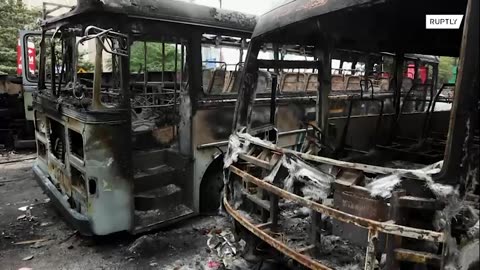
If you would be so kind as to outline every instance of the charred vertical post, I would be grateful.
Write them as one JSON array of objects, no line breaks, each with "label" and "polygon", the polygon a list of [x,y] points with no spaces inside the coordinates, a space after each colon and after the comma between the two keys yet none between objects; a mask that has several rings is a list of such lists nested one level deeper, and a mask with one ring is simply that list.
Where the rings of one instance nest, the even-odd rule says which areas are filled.
[{"label": "charred vertical post", "polygon": [[393,79],[394,85],[394,103],[396,118],[400,114],[401,94],[401,90],[403,79],[404,54],[400,52],[397,52],[395,56],[395,70]]},{"label": "charred vertical post", "polygon": [[477,31],[479,23],[479,2],[475,0],[469,0],[467,6],[458,69],[456,88],[454,94],[454,100],[451,111],[450,125],[445,152],[445,159],[441,178],[445,183],[452,184],[460,184],[460,191],[464,192],[465,169],[467,165],[463,163],[468,160],[465,158],[471,149],[469,146],[473,138],[475,121],[478,116],[479,88],[479,66],[478,62],[479,52],[479,36]]},{"label": "charred vertical post", "polygon": [[320,83],[318,84],[317,103],[317,110],[316,120],[318,124],[324,135],[321,139],[323,145],[327,144],[326,143],[326,136],[328,136],[328,122],[329,106],[329,102],[328,98],[331,90],[331,58],[333,49],[333,45],[327,37],[323,37],[319,42],[318,61],[318,80]]},{"label": "charred vertical post", "polygon": [[[270,107],[270,124],[275,125],[276,102],[277,82],[277,76],[279,73],[279,69],[275,67],[275,74],[272,78],[271,100]],[[279,60],[279,49],[277,44],[274,44],[273,48],[274,52],[274,60],[277,61]]]},{"label": "charred vertical post", "polygon": [[[176,117],[177,105],[176,98],[177,100],[177,86],[178,82],[177,78],[178,74],[178,43],[175,43],[175,47],[174,60],[175,58],[174,67],[174,84],[173,103],[173,119],[177,118]],[[176,120],[173,121],[176,123]]]},{"label": "charred vertical post", "polygon": [[279,198],[277,195],[270,193],[270,214],[271,230],[275,232],[278,228],[278,224],[279,206]]},{"label": "charred vertical post", "polygon": [[[45,44],[46,40],[46,32],[44,29],[42,32],[40,44],[40,61],[39,66],[41,67],[45,67],[46,65],[46,48]],[[46,76],[44,68],[40,68],[39,71],[38,90],[42,90],[46,88],[45,81],[45,76]]]},{"label": "charred vertical post", "polygon": [[[365,61],[364,76],[363,77],[365,87],[361,93],[361,94],[363,98],[363,93],[364,91],[368,93],[369,81],[369,72],[372,68],[372,63],[370,58],[369,55],[367,55]],[[372,87],[372,94],[371,98],[373,98],[373,84]],[[368,110],[368,104],[370,103],[367,103],[367,112]],[[353,66],[352,68],[354,68]]]},{"label": "charred vertical post", "polygon": [[144,41],[144,74],[144,93],[147,93],[147,87],[148,77],[147,56],[147,43],[148,42]]},{"label": "charred vertical post", "polygon": [[414,62],[414,72],[413,76],[414,80],[414,83],[416,83],[417,79],[420,78],[419,73],[420,60],[419,59],[415,59]]},{"label": "charred vertical post", "polygon": [[51,54],[51,79],[52,93],[56,96],[58,96],[59,93],[55,91],[56,85],[56,80],[55,76],[56,70],[56,58],[55,47],[54,36],[52,36],[50,44]]},{"label": "charred vertical post", "polygon": [[241,84],[238,91],[238,96],[236,104],[233,122],[232,130],[237,130],[248,125],[252,107],[255,97],[255,93],[258,76],[257,56],[259,52],[260,48],[260,44],[254,42],[249,48],[247,53],[247,57],[244,68],[240,75]]},{"label": "charred vertical post", "polygon": [[189,45],[187,48],[187,62],[189,63],[188,67],[187,65],[189,77],[189,94],[192,104],[192,110],[195,111],[195,106],[196,106],[193,102],[197,100],[197,95],[201,92],[202,78],[202,65],[201,42],[201,33],[196,33],[190,38]]},{"label": "charred vertical post", "polygon": [[103,49],[102,42],[103,42],[101,38],[96,38],[95,41],[96,48],[95,55],[95,65],[94,69],[93,88],[92,107],[94,110],[97,109],[102,109],[103,105],[101,101],[101,96],[102,74],[102,69],[103,71],[102,63],[103,59],[102,57]]},{"label": "charred vertical post", "polygon": [[[320,252],[321,244],[321,240],[322,220],[322,214],[316,211],[310,211],[311,222],[310,235],[310,241],[311,243],[314,247],[312,251],[314,255],[314,256],[318,256]],[[320,203],[322,202],[317,202]]]},{"label": "charred vertical post", "polygon": [[[438,89],[438,69],[439,71],[438,63],[432,63],[432,86],[434,94],[435,95],[437,93]],[[433,102],[433,95],[431,98],[431,102]]]},{"label": "charred vertical post", "polygon": [[[401,237],[397,235],[389,234],[388,233],[386,241],[386,269],[393,270],[398,270],[400,266],[398,262],[395,257],[395,249],[400,248],[401,246]],[[396,191],[395,193],[394,191],[390,200],[390,220],[392,220],[397,224],[403,224],[402,219],[402,214],[400,206],[399,198],[404,195],[405,195],[405,191]]]},{"label": "charred vertical post", "polygon": [[[121,107],[125,109],[129,113],[131,109],[130,96],[131,98],[130,87],[130,76],[129,78],[130,63],[129,58],[125,57],[118,57],[117,68],[118,68],[120,92],[122,97],[121,101]],[[130,55],[130,48],[128,40],[119,40],[118,46],[123,47],[128,47],[128,55]],[[130,122],[131,114],[127,113],[129,121]],[[129,130],[132,131],[131,127]],[[125,42],[125,44],[122,43]],[[121,29],[124,30],[126,29]]]}]

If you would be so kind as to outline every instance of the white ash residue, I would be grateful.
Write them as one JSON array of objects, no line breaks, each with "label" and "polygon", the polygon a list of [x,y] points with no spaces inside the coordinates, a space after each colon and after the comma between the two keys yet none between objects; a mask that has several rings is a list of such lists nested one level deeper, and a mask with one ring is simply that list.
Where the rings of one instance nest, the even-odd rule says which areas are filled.
[{"label": "white ash residue", "polygon": [[478,261],[479,256],[480,252],[480,244],[478,239],[475,239],[475,240],[464,246],[459,252],[458,260],[457,265],[458,263],[458,269],[463,270],[468,270],[473,268],[469,268],[474,262]]},{"label": "white ash residue", "polygon": [[348,265],[337,268],[339,270],[361,270],[362,268],[357,264],[350,264],[352,265]]},{"label": "white ash residue", "polygon": [[230,135],[229,140],[228,149],[226,154],[224,158],[224,167],[225,169],[238,160],[238,155],[246,153],[249,147],[251,142],[256,143],[263,145],[272,145],[272,143],[253,136],[247,133],[242,133],[242,131],[246,129],[244,127],[241,131]]},{"label": "white ash residue", "polygon": [[[267,182],[273,182],[275,177],[282,166],[288,170],[289,175],[284,181],[283,185],[285,190],[292,192],[296,183],[300,183],[302,185],[301,190],[304,197],[318,201],[325,198],[330,194],[331,186],[334,180],[334,176],[319,170],[302,161],[297,157],[285,154],[277,163],[269,174],[263,180]],[[228,168],[230,165],[238,160],[238,155],[247,152],[250,145],[250,143],[270,146],[274,145],[272,143],[253,136],[247,133],[239,133],[230,135],[229,142],[229,147],[224,159],[224,168]],[[331,171],[333,166],[325,165],[324,166],[326,170]]]},{"label": "white ash residue", "polygon": [[480,228],[479,221],[477,221],[474,226],[471,227],[467,232],[467,236],[472,239],[479,238],[479,234]]},{"label": "white ash residue", "polygon": [[224,158],[224,169],[228,168],[229,166],[238,160],[238,155],[242,153],[246,153],[247,150],[250,142],[248,141],[241,142],[239,137],[235,134],[231,134],[229,138],[228,150]]},{"label": "white ash residue", "polygon": [[403,177],[408,177],[408,175],[412,175],[418,179],[425,181],[426,186],[439,198],[445,198],[455,193],[456,191],[453,186],[440,184],[433,181],[432,175],[439,173],[443,164],[443,161],[439,161],[439,162],[426,166],[421,169],[410,169],[400,170],[396,173],[390,175],[382,176],[373,180],[373,181],[367,184],[366,187],[370,192],[371,196],[375,197],[390,198],[393,191],[401,182]]},{"label": "white ash residue", "polygon": [[281,161],[283,166],[289,170],[289,176],[285,179],[284,188],[291,193],[296,182],[304,185],[301,189],[304,197],[315,200],[316,201],[327,198],[330,193],[331,185],[335,180],[334,176],[321,171],[307,164],[294,156],[290,157],[287,155],[283,155]]},{"label": "white ash residue", "polygon": [[370,191],[370,195],[374,197],[390,198],[395,187],[399,185],[401,182],[401,177],[397,174],[394,174],[386,176],[375,179],[370,183],[366,185],[366,188]]},{"label": "white ash residue", "polygon": [[237,136],[245,140],[251,141],[251,142],[255,144],[264,145],[272,147],[275,145],[272,142],[260,139],[261,138],[255,137],[253,136],[248,133],[237,133]]}]

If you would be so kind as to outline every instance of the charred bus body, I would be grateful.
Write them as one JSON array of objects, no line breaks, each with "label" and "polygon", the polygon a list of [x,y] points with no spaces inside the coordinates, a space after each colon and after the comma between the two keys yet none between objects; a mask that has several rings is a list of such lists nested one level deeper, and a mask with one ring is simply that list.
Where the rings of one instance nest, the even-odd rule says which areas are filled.
[{"label": "charred bus body", "polygon": [[[0,145],[6,149],[16,149],[35,148],[34,133],[33,113],[32,102],[32,93],[31,89],[25,88],[22,82],[22,78],[16,76],[0,75]],[[24,50],[19,51],[23,54]]]},{"label": "charred bus body", "polygon": [[[211,155],[198,156],[196,146],[200,137],[209,142],[217,140],[198,128],[220,129],[209,120],[198,116],[213,103],[221,103],[224,98],[215,99],[208,95],[209,83],[203,89],[202,76],[214,72],[202,71],[202,46],[233,47],[243,52],[242,45],[251,34],[255,21],[254,16],[175,1],[137,1],[133,3],[115,0],[101,1],[79,0],[75,8],[63,15],[45,20],[40,45],[40,70],[36,78],[38,87],[34,100],[34,113],[38,156],[34,169],[37,181],[81,233],[103,235],[119,231],[140,232],[175,222],[199,213],[202,196],[209,198],[219,196],[220,188],[210,190],[208,194],[199,194],[206,172],[215,157]],[[82,44],[87,44],[93,52],[93,73],[78,73]],[[217,106],[216,115],[222,114],[222,108]],[[142,56],[134,58],[134,53]]]},{"label": "charred bus body", "polygon": [[[478,1],[355,1],[324,1],[296,0],[279,7],[260,17],[251,40],[237,102],[233,129],[225,161],[225,208],[240,226],[299,264],[312,269],[333,269],[357,264],[365,269],[443,269],[450,266],[459,269],[476,269],[479,263],[478,250],[478,153],[479,149],[478,126],[479,83],[478,44],[479,9]],[[294,150],[279,146],[277,119],[283,117],[276,109],[275,84],[271,88],[271,123],[262,127],[252,127],[251,122],[256,100],[257,70],[269,68],[275,71],[292,68],[318,70],[318,93],[315,122],[306,124],[304,147]],[[330,117],[333,87],[331,62],[336,50],[359,51],[364,55],[392,52],[395,59],[392,87],[392,112],[370,115]],[[456,85],[432,87],[431,93],[421,92],[422,97],[413,98],[414,87],[402,93],[406,53],[454,56],[460,56],[459,72]],[[465,14],[462,29],[453,31],[430,31],[425,29],[425,14]],[[314,59],[304,60],[280,60],[281,48],[285,46],[308,46]],[[440,111],[435,108],[447,87],[454,87],[452,110]],[[264,59],[260,52],[264,44],[272,44],[276,55],[271,59]],[[409,103],[423,103],[427,109],[408,111]],[[360,102],[379,102],[373,94]],[[370,78],[365,75],[365,87]]]}]

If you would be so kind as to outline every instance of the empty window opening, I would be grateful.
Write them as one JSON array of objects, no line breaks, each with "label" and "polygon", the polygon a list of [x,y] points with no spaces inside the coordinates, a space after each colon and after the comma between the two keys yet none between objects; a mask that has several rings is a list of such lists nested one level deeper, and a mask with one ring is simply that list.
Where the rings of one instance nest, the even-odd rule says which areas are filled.
[{"label": "empty window opening", "polygon": [[37,141],[37,150],[38,156],[42,157],[42,158],[46,159],[46,155],[47,151],[46,146],[45,144],[39,141]]},{"label": "empty window opening", "polygon": [[38,132],[42,135],[45,136],[45,132],[46,128],[45,123],[40,116],[39,116],[37,111],[34,112],[35,120],[35,127]]},{"label": "empty window opening", "polygon": [[52,119],[49,119],[50,129],[49,136],[50,150],[54,156],[62,162],[64,162],[65,152],[65,133],[64,126],[58,122]]},{"label": "empty window opening", "polygon": [[74,186],[78,188],[81,192],[85,194],[86,192],[86,182],[84,174],[74,167],[72,166],[70,167],[71,171],[71,180],[72,186]]},{"label": "empty window opening", "polygon": [[72,154],[79,158],[83,159],[84,155],[83,144],[83,138],[81,134],[75,131],[71,130],[69,130],[70,150]]}]

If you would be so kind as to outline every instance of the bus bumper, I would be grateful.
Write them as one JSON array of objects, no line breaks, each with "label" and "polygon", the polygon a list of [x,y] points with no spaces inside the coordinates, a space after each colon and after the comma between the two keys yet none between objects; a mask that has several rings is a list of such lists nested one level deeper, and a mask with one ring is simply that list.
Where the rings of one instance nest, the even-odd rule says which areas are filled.
[{"label": "bus bumper", "polygon": [[48,174],[43,171],[36,163],[33,167],[33,171],[37,182],[42,189],[47,195],[56,207],[67,220],[80,234],[85,235],[93,235],[88,217],[79,213],[71,208],[69,204],[62,194],[61,194],[49,179]]}]

